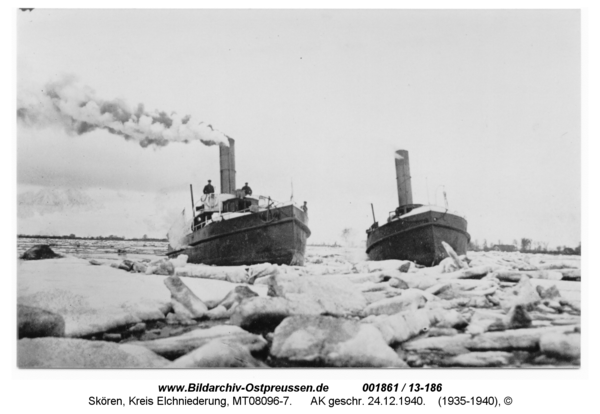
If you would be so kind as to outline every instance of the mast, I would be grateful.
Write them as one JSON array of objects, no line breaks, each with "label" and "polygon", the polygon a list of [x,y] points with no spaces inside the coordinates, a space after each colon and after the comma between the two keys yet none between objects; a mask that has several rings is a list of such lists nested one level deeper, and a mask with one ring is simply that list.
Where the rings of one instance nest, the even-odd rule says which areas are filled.
[{"label": "mast", "polygon": [[190,190],[192,206],[192,215],[194,219],[195,217],[195,207],[194,203],[193,188],[191,183],[190,185]]}]

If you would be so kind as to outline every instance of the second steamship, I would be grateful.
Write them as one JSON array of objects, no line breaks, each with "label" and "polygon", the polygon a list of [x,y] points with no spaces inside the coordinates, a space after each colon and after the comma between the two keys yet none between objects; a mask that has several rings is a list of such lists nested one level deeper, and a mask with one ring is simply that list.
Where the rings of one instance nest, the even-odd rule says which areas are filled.
[{"label": "second steamship", "polygon": [[447,207],[417,204],[413,204],[409,157],[408,150],[398,150],[395,155],[395,160],[399,206],[389,216],[386,223],[380,226],[375,222],[367,231],[367,254],[371,260],[385,260],[390,259],[409,260],[425,266],[434,266],[447,256],[441,241],[448,243],[459,255],[465,254],[471,236],[467,232],[467,220],[457,213],[449,211]]}]

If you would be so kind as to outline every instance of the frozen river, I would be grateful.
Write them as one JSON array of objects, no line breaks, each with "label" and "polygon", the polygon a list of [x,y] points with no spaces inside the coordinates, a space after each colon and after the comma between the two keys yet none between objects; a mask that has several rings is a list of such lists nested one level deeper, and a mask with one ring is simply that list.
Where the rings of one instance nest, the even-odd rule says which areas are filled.
[{"label": "frozen river", "polygon": [[[48,244],[64,258],[18,262],[18,304],[47,310],[64,318],[66,338],[19,339],[19,367],[154,367],[257,366],[482,367],[579,367],[581,320],[580,257],[491,252],[470,252],[458,259],[447,258],[437,266],[427,269],[403,260],[369,261],[361,247],[307,246],[305,267],[269,265],[222,267],[188,264],[183,260],[169,260],[164,256],[167,242],[45,239],[19,239],[19,254],[35,244]],[[100,348],[112,358],[90,359],[90,347]]]}]

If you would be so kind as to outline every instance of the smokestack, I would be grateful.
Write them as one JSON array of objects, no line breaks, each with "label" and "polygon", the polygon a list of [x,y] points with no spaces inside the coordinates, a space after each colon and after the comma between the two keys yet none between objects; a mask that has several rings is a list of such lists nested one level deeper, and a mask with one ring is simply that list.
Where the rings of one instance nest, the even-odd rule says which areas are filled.
[{"label": "smokestack", "polygon": [[410,171],[409,156],[408,151],[404,150],[398,150],[395,154],[395,162],[397,179],[397,183],[399,206],[413,204],[412,197],[412,192]]},{"label": "smokestack", "polygon": [[220,154],[221,192],[222,193],[234,194],[236,189],[235,152],[235,143],[234,139],[227,137],[229,142],[229,147],[223,146],[219,147]]}]

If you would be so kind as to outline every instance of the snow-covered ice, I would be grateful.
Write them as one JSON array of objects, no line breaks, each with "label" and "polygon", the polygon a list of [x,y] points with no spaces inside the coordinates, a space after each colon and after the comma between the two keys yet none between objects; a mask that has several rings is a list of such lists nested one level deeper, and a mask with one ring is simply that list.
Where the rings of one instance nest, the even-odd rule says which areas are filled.
[{"label": "snow-covered ice", "polygon": [[[401,260],[368,261],[361,247],[308,246],[304,267],[265,264],[249,266],[219,267],[187,263],[185,255],[170,260],[161,255],[167,247],[149,243],[59,240],[52,248],[64,258],[18,262],[18,304],[39,307],[64,317],[66,336],[114,340],[122,344],[133,339],[146,346],[180,342],[189,336],[202,336],[205,332],[187,333],[207,329],[237,329],[267,344],[262,356],[231,351],[221,355],[218,343],[186,358],[184,366],[238,366],[234,362],[243,355],[246,361],[242,366],[271,365],[278,358],[286,364],[303,361],[313,348],[295,339],[321,326],[338,328],[349,339],[339,342],[345,352],[338,358],[320,354],[319,362],[336,366],[355,362],[380,365],[379,358],[366,348],[363,339],[380,332],[384,340],[379,347],[394,357],[382,364],[390,366],[512,366],[579,365],[579,349],[564,350],[564,344],[580,344],[581,257],[497,252],[474,252],[446,259],[434,268],[423,268]],[[201,318],[183,318],[181,306],[193,305],[195,301],[202,305]],[[138,336],[107,332],[116,329],[123,333],[132,325],[145,322]],[[294,350],[283,353],[273,349],[272,340]],[[52,341],[37,341],[24,349],[37,349]],[[146,271],[136,270],[131,261],[147,265]],[[282,323],[290,317],[300,318],[298,324]],[[449,345],[460,355],[444,354]],[[544,336],[543,356],[537,351]],[[280,324],[288,329],[285,334],[277,330]],[[174,276],[154,274],[167,270]],[[173,285],[178,287],[173,297]]]},{"label": "snow-covered ice", "polygon": [[[127,272],[107,266],[93,266],[86,260],[73,257],[68,257],[60,259],[31,261],[18,261],[18,303],[42,308],[62,315],[65,320],[66,336],[82,336],[108,330],[119,326],[148,320],[163,319],[170,308],[170,293],[163,281],[168,276],[150,275]],[[186,278],[185,282],[199,298],[206,302],[221,300],[237,285],[229,282],[209,279]],[[261,295],[266,295],[267,286],[253,286],[252,290]]]}]

